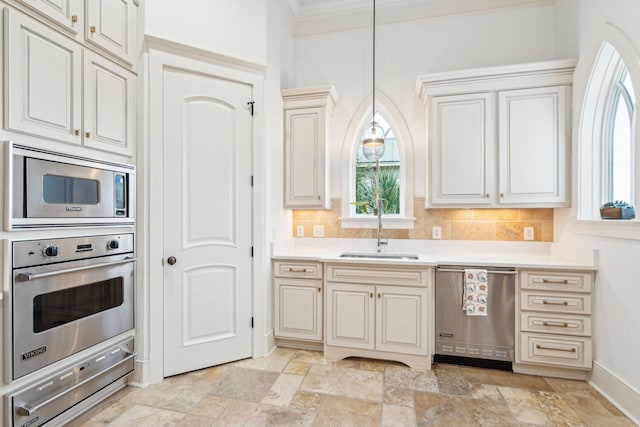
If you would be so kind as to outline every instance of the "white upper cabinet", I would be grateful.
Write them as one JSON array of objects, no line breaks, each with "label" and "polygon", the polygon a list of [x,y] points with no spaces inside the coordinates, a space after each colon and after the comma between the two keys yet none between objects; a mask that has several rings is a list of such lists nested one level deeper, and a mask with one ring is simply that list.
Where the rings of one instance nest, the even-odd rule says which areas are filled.
[{"label": "white upper cabinet", "polygon": [[570,120],[567,101],[570,97],[570,87],[566,86],[547,87],[499,92],[499,125],[500,179],[500,204],[537,203],[564,205],[568,203],[567,178],[568,173],[567,148],[570,138],[567,130]]},{"label": "white upper cabinet", "polygon": [[328,151],[329,120],[338,98],[334,88],[330,86],[298,89],[286,89],[282,91],[284,105],[285,181],[285,194],[284,207],[296,209],[329,209],[331,205],[330,195]]},{"label": "white upper cabinet", "polygon": [[122,61],[125,65],[131,67],[135,66],[137,35],[137,4],[132,0],[16,0],[19,5],[24,5],[23,10],[31,15],[32,11],[49,22],[54,23],[57,29],[81,43],[85,43],[100,52]]},{"label": "white upper cabinet", "polygon": [[[25,5],[29,8],[41,14],[45,17],[57,23],[63,30],[67,31],[74,36],[80,34],[82,29],[84,20],[83,9],[83,0],[16,0],[20,3]],[[94,1],[97,3],[100,1]]]},{"label": "white upper cabinet", "polygon": [[82,51],[80,46],[62,35],[35,21],[15,11],[5,10],[9,17],[5,31],[7,41],[7,64],[5,103],[7,110],[7,126],[10,130],[37,135],[46,138],[74,144],[80,144],[81,121]]},{"label": "white upper cabinet", "polygon": [[427,200],[427,207],[452,207],[469,206],[492,207],[553,207],[568,206],[570,202],[568,150],[570,142],[570,101],[575,59],[436,74],[419,77],[416,89],[428,108],[430,163],[430,194]]},{"label": "white upper cabinet", "polygon": [[86,51],[84,61],[84,133],[83,137],[85,146],[125,155],[132,156],[135,124],[135,75],[123,68],[91,52]]},{"label": "white upper cabinet", "polygon": [[472,203],[480,205],[491,205],[490,193],[494,186],[494,175],[486,172],[494,169],[493,118],[494,103],[492,94],[481,93],[477,94],[433,97],[430,118],[432,129],[431,128],[432,160],[431,201],[433,205],[448,204],[461,204]]},{"label": "white upper cabinet", "polygon": [[128,156],[133,154],[135,131],[135,73],[88,49],[48,26],[16,10],[7,8],[4,12],[7,17],[3,35],[7,41],[5,84],[6,90],[4,103],[6,111],[5,129],[39,137],[47,141],[53,140],[92,148]]},{"label": "white upper cabinet", "polygon": [[122,59],[129,64],[133,64],[135,59],[136,29],[136,8],[131,0],[88,0],[86,4],[86,24],[85,37],[87,42]]}]

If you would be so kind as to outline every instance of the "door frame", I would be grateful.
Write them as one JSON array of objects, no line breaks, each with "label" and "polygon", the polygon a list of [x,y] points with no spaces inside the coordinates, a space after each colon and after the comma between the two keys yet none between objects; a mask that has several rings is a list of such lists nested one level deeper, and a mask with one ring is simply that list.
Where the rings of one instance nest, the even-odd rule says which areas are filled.
[{"label": "door frame", "polygon": [[252,122],[252,172],[254,179],[252,202],[252,235],[254,252],[252,272],[252,311],[254,319],[252,342],[252,357],[264,357],[275,345],[272,323],[269,318],[271,311],[267,309],[271,273],[266,229],[267,225],[267,175],[266,130],[264,92],[266,67],[216,54],[164,40],[148,37],[145,40],[145,50],[138,70],[140,83],[138,116],[143,126],[139,126],[137,152],[138,207],[136,252],[139,260],[138,265],[136,289],[136,350],[138,355],[132,383],[143,385],[161,382],[164,376],[164,307],[163,226],[163,153],[164,149],[162,127],[151,123],[162,123],[162,83],[163,70],[167,68],[185,70],[245,84],[251,86],[256,109]]}]

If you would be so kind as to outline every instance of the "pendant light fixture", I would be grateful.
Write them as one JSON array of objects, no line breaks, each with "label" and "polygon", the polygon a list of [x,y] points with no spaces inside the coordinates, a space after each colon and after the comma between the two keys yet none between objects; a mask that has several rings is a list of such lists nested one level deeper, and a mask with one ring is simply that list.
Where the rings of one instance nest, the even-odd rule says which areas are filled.
[{"label": "pendant light fixture", "polygon": [[375,59],[376,55],[375,40],[376,13],[375,0],[373,0],[373,26],[372,30],[373,34],[372,38],[373,42],[372,68],[373,72],[372,111],[372,120],[365,130],[362,137],[363,153],[366,158],[371,161],[379,161],[383,156],[385,149],[385,138],[384,131],[375,120],[376,109],[375,108],[375,69],[376,63]]}]

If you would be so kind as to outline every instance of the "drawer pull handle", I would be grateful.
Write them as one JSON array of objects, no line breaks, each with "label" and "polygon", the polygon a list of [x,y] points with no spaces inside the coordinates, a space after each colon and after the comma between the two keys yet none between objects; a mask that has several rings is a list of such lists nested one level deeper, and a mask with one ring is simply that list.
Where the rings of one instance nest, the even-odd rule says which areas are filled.
[{"label": "drawer pull handle", "polygon": [[536,349],[546,350],[561,351],[565,352],[576,353],[576,348],[566,349],[559,348],[547,347],[537,344],[536,347]]},{"label": "drawer pull handle", "polygon": [[567,328],[569,323],[565,322],[545,321],[544,321],[543,322],[543,326],[547,326],[562,327]]},{"label": "drawer pull handle", "polygon": [[547,305],[553,305],[568,306],[568,302],[566,301],[559,302],[557,301],[552,301],[544,300],[543,299],[542,304]]},{"label": "drawer pull handle", "polygon": [[305,268],[289,268],[288,270],[289,272],[298,273],[306,273],[307,271],[307,269]]},{"label": "drawer pull handle", "polygon": [[543,279],[542,283],[555,284],[567,284],[569,283],[567,279],[561,280],[563,279]]}]

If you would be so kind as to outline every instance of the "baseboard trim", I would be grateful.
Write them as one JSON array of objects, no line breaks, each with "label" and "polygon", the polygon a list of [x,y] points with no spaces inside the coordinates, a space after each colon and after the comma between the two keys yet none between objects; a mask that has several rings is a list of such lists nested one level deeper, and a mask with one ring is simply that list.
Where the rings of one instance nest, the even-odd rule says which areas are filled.
[{"label": "baseboard trim", "polygon": [[593,387],[636,424],[640,426],[640,391],[628,384],[622,379],[594,361],[591,379],[588,381]]}]

